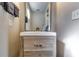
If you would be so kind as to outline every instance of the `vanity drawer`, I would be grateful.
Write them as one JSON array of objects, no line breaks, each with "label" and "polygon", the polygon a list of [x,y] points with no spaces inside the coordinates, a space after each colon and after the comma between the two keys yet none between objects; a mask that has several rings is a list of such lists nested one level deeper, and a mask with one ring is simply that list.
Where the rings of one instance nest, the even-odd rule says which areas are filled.
[{"label": "vanity drawer", "polygon": [[24,57],[54,57],[53,52],[51,51],[25,51],[24,53]]},{"label": "vanity drawer", "polygon": [[23,38],[24,40],[24,48],[51,48],[56,47],[56,41],[55,37],[25,37]]}]

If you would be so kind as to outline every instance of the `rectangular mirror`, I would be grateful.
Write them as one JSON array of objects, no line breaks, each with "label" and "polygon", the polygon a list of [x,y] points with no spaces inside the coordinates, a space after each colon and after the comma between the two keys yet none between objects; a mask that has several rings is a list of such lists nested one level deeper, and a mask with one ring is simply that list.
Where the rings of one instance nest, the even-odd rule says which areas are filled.
[{"label": "rectangular mirror", "polygon": [[46,32],[50,31],[50,3],[48,2],[26,2],[25,5],[26,9],[25,22],[25,31],[48,31]]}]

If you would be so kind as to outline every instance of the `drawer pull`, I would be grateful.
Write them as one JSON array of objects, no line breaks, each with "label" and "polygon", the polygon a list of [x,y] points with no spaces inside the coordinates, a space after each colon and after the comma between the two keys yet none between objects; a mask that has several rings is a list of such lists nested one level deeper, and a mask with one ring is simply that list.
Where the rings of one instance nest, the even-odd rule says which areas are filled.
[{"label": "drawer pull", "polygon": [[34,44],[34,47],[43,47],[41,44],[37,45],[39,44]]}]

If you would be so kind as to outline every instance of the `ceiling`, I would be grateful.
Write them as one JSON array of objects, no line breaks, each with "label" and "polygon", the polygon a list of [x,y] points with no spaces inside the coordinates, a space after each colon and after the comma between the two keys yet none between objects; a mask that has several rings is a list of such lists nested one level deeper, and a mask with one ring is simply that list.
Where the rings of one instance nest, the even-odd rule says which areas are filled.
[{"label": "ceiling", "polygon": [[48,3],[46,2],[29,2],[29,5],[32,11],[36,12],[39,11],[37,12],[42,12],[46,10]]}]

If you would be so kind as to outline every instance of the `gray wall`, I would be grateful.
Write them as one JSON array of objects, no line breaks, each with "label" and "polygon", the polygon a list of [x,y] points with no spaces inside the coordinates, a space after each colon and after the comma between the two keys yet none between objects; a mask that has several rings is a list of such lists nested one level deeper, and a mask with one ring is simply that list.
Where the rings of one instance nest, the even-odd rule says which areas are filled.
[{"label": "gray wall", "polygon": [[58,44],[57,49],[58,47],[57,53],[58,51],[58,56],[71,57],[71,56],[76,57],[78,57],[79,55],[79,19],[72,21],[72,11],[77,10],[75,9],[79,9],[79,3],[75,2],[76,3],[63,2],[61,3],[57,3],[57,18],[56,22],[57,36]]}]

